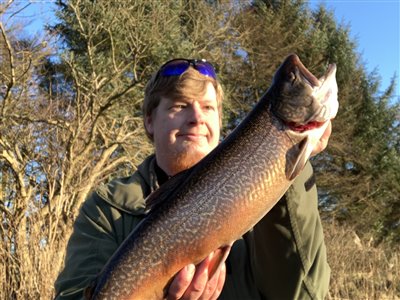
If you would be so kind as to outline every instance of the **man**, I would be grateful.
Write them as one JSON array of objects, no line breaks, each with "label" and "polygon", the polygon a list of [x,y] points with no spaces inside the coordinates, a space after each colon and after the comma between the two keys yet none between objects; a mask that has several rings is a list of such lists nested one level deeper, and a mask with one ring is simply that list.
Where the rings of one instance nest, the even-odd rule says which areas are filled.
[{"label": "man", "polygon": [[[83,291],[101,270],[113,253],[146,214],[146,204],[144,199],[172,176],[193,166],[219,144],[223,93],[212,66],[203,60],[176,59],[163,65],[146,86],[143,110],[145,130],[155,146],[155,154],[147,158],[131,177],[119,179],[98,188],[84,203],[74,226],[74,231],[68,244],[65,266],[55,283],[57,299],[77,299],[82,297]],[[327,293],[330,271],[326,259],[326,252],[318,210],[316,189],[311,167],[309,163],[276,206],[250,231],[232,245],[226,263],[221,265],[214,275],[209,279],[207,266],[215,253],[211,253],[199,266],[188,265],[175,276],[168,290],[167,299],[267,299],[322,299]],[[331,131],[330,125],[312,154],[320,152],[326,147]]]}]

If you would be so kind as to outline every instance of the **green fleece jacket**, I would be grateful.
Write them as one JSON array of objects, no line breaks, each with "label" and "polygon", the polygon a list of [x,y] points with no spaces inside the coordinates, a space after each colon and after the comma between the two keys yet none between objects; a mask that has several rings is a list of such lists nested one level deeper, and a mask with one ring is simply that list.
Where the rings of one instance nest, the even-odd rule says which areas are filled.
[{"label": "green fleece jacket", "polygon": [[[254,228],[234,243],[227,261],[227,277],[220,299],[238,300],[255,299],[323,299],[328,291],[330,271],[327,261],[323,233],[317,205],[317,193],[311,165],[308,163],[281,200]],[[158,188],[154,156],[149,156],[132,176],[112,181],[107,185],[99,186],[84,203],[74,225],[74,229],[68,244],[64,268],[55,282],[56,299],[83,299],[82,293],[85,288],[97,275],[118,247],[143,218],[146,212],[144,199],[152,192]]]}]

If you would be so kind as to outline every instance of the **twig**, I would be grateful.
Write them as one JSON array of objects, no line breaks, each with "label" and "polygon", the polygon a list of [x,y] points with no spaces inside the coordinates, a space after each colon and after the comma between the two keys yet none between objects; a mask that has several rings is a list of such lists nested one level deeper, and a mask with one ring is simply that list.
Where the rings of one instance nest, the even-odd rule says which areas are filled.
[{"label": "twig", "polygon": [[11,5],[14,1],[15,0],[9,0],[7,4],[6,3],[3,10],[0,10],[0,15],[2,15]]}]

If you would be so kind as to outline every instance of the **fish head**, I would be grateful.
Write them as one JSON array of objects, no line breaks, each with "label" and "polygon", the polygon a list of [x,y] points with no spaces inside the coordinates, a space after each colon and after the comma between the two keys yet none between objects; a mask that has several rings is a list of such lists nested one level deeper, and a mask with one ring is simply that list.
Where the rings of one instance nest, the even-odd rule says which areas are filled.
[{"label": "fish head", "polygon": [[330,64],[325,74],[319,79],[314,76],[301,62],[297,55],[292,54],[288,57],[276,72],[270,89],[268,90],[270,107],[270,112],[278,119],[288,135],[294,143],[294,147],[287,153],[287,161],[290,161],[289,166],[286,171],[288,179],[293,180],[301,171],[309,158],[315,147],[319,142],[330,122],[336,115],[338,111],[338,89],[335,76],[336,72],[336,64]]},{"label": "fish head", "polygon": [[272,85],[269,91],[273,97],[270,97],[271,112],[280,119],[289,127],[293,130],[299,132],[322,126],[322,125],[336,116],[338,109],[338,105],[337,94],[338,90],[335,76],[336,72],[336,64],[330,64],[324,76],[318,79],[304,66],[297,55],[293,54],[287,57],[275,74]]}]

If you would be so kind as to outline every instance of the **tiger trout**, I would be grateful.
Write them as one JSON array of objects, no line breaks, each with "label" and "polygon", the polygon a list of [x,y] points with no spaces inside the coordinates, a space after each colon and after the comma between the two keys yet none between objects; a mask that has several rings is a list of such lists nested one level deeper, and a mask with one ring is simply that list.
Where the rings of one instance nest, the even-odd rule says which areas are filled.
[{"label": "tiger trout", "polygon": [[254,108],[232,133],[196,165],[172,178],[146,199],[146,203],[151,208],[148,214],[126,239],[111,258],[94,282],[86,291],[86,296],[90,299],[163,299],[170,283],[175,274],[190,263],[198,264],[213,251],[231,244],[252,228],[280,199],[303,168],[315,145],[320,139],[331,119],[335,118],[338,108],[336,78],[336,66],[331,64],[323,77],[318,79],[305,68],[297,56],[293,54],[286,58],[275,74],[271,86]]}]

